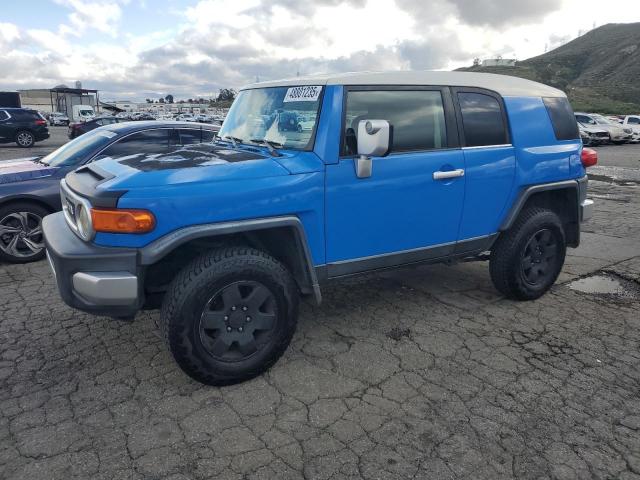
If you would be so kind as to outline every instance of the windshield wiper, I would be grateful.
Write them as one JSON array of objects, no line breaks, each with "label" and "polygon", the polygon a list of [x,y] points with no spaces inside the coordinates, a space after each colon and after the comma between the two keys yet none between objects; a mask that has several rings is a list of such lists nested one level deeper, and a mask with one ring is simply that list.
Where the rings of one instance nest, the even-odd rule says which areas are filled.
[{"label": "windshield wiper", "polygon": [[219,137],[223,140],[230,140],[233,145],[234,148],[237,148],[238,144],[243,142],[244,141],[240,138],[228,135],[227,135],[223,137]]},{"label": "windshield wiper", "polygon": [[[272,156],[273,156],[279,157],[283,155],[275,149],[276,142],[267,141],[266,139],[251,139],[250,141],[258,144],[265,145],[268,149]],[[282,146],[283,145],[278,143],[277,145],[278,145]]]}]

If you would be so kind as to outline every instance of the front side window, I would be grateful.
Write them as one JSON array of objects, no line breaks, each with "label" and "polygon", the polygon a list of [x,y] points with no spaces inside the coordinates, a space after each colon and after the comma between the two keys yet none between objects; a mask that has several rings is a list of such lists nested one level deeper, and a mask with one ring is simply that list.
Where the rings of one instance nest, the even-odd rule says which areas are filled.
[{"label": "front side window", "polygon": [[322,86],[295,86],[289,87],[262,88],[241,91],[231,107],[219,133],[220,138],[233,137],[238,141],[247,143],[258,142],[265,140],[274,143],[276,147],[299,150],[310,150],[313,146],[313,138],[315,127],[318,117],[322,90]]},{"label": "front side window", "polygon": [[169,136],[172,129],[154,129],[135,133],[120,140],[111,145],[101,153],[100,157],[120,157],[143,153],[146,154],[161,154],[169,152]]},{"label": "front side window", "polygon": [[212,130],[203,129],[202,132],[202,143],[208,143],[213,141],[216,135],[216,133]]},{"label": "front side window", "polygon": [[198,129],[179,129],[178,131],[180,144],[183,145],[197,144],[201,143],[202,139],[201,131]]},{"label": "front side window", "polygon": [[445,115],[441,91],[413,90],[384,90],[348,91],[345,115],[342,151],[343,156],[357,155],[357,142],[358,126],[361,120],[387,120],[393,128],[391,152],[430,150],[447,147],[447,141]]},{"label": "front side window", "polygon": [[508,144],[508,139],[507,128],[505,122],[501,106],[498,100],[494,97],[486,94],[466,92],[459,92],[458,96],[464,131],[465,144],[467,147],[501,145]]},{"label": "front side window", "polygon": [[627,121],[628,124],[640,124],[640,117],[630,117]]},{"label": "front side window", "polygon": [[52,166],[57,167],[78,165],[83,163],[93,155],[101,148],[108,144],[117,134],[108,130],[99,129],[91,131],[71,141],[48,155],[42,159],[42,163]]}]

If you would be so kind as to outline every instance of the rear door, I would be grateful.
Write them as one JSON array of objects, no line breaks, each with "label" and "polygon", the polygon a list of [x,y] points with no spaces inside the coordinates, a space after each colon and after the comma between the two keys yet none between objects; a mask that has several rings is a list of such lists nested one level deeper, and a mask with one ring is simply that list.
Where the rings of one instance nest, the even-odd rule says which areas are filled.
[{"label": "rear door", "polygon": [[458,239],[461,243],[459,250],[465,250],[464,244],[473,247],[471,240],[477,240],[497,232],[502,214],[508,200],[514,180],[516,161],[514,148],[511,142],[507,115],[502,98],[496,93],[481,89],[469,88],[452,88],[453,93],[464,156],[466,184],[464,206]]},{"label": "rear door", "polygon": [[[382,267],[419,261],[452,253],[455,245],[464,198],[464,158],[458,144],[455,116],[449,89],[436,87],[382,87],[349,87],[345,93],[341,155],[338,163],[326,166],[326,230],[327,272],[329,277],[349,274]],[[393,130],[391,153],[386,157],[373,157],[371,177],[358,179],[353,162],[357,153],[357,135],[359,121],[366,119],[389,120]],[[438,180],[438,172],[447,172],[455,176]]]}]

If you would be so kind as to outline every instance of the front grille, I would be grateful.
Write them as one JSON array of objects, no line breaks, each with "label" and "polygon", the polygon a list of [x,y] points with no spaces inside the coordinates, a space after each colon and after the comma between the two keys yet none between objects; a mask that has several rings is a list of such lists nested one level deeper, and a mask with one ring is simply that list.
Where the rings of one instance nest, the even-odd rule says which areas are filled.
[{"label": "front grille", "polygon": [[605,138],[609,137],[609,134],[605,132],[596,132],[594,135],[597,137],[601,138]]}]

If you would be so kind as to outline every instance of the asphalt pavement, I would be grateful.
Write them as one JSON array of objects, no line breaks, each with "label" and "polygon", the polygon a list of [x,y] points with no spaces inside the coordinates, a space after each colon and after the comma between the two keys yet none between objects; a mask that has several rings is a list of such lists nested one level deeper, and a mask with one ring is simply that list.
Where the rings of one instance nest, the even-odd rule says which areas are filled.
[{"label": "asphalt pavement", "polygon": [[[323,290],[323,306],[302,305],[298,331],[284,357],[265,375],[240,385],[221,388],[206,387],[187,378],[174,364],[155,328],[158,312],[141,312],[131,324],[77,312],[61,303],[46,261],[25,265],[0,265],[0,479],[410,479],[640,479],[640,184],[627,176],[639,170],[640,146],[601,147],[599,169],[589,191],[597,201],[594,218],[584,229],[581,247],[570,251],[560,279],[549,293],[533,303],[504,300],[492,287],[486,262],[418,267],[355,278]],[[605,169],[618,167],[618,178]]]},{"label": "asphalt pavement", "polygon": [[48,126],[50,137],[43,141],[35,143],[33,147],[29,148],[20,148],[14,143],[0,144],[0,161],[16,159],[35,156],[44,156],[55,150],[69,141],[68,134],[68,127],[64,126],[56,126],[54,127]]}]

